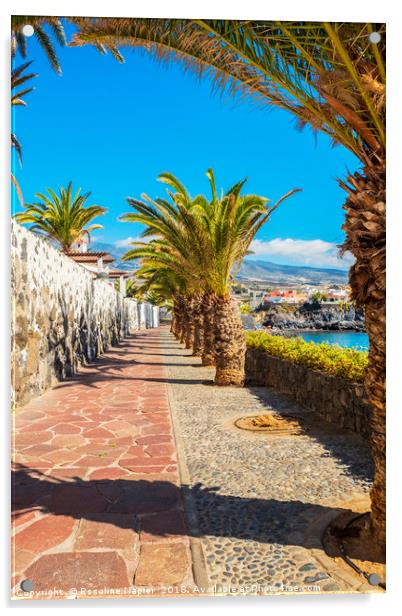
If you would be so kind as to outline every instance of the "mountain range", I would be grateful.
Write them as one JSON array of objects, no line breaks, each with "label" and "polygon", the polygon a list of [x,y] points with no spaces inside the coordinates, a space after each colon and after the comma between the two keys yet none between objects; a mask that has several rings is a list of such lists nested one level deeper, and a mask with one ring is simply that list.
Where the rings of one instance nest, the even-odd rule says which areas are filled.
[{"label": "mountain range", "polygon": [[348,270],[332,269],[292,265],[283,265],[267,261],[245,259],[239,269],[236,278],[240,280],[261,281],[272,284],[285,285],[295,285],[306,284],[311,285],[334,284],[343,285],[347,283],[348,279]]},{"label": "mountain range", "polygon": [[[345,285],[348,280],[348,274],[347,270],[321,268],[304,266],[290,265],[282,265],[268,261],[245,259],[242,264],[236,276],[237,279],[243,282],[247,280],[251,282],[262,282],[270,284],[285,285],[291,286],[305,284],[311,285],[334,284]],[[124,247],[117,248],[115,245],[101,242],[93,242],[89,250],[109,252],[116,260],[111,267],[128,271],[136,269],[135,262],[128,262],[122,261],[123,255],[127,252],[128,248]]]}]

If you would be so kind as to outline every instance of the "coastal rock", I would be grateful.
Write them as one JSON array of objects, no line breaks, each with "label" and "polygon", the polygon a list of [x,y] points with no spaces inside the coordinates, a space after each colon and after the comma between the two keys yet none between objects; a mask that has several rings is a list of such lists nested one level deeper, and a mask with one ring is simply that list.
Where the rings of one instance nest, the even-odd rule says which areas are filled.
[{"label": "coastal rock", "polygon": [[278,304],[267,302],[259,306],[256,311],[258,319],[263,326],[272,328],[278,330],[326,330],[341,331],[346,330],[365,331],[364,324],[364,314],[363,310],[350,304],[323,304],[305,303],[301,305],[284,303]]}]

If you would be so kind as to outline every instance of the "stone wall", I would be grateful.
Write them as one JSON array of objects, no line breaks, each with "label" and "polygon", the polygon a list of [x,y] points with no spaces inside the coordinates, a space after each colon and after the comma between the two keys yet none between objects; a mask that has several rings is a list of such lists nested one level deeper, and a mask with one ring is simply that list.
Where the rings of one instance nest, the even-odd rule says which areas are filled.
[{"label": "stone wall", "polygon": [[314,411],[327,421],[349,430],[359,433],[365,438],[369,437],[370,409],[366,398],[363,384],[353,383],[344,379],[313,370],[270,355],[266,352],[248,347],[246,357],[246,377],[249,384],[261,385],[272,387],[277,391],[292,398],[302,405]]},{"label": "stone wall", "polygon": [[137,301],[131,298],[124,298],[123,303],[124,314],[123,323],[123,331],[124,335],[130,335],[134,333],[139,330],[139,305]]},{"label": "stone wall", "polygon": [[12,226],[12,297],[13,301],[12,378],[15,405],[23,404],[33,397],[41,394],[58,381],[75,373],[79,365],[89,362],[121,339],[123,335],[131,334],[138,329],[138,309],[136,300],[125,298],[104,280],[96,279],[95,275],[54,248],[47,242],[14,222]]}]

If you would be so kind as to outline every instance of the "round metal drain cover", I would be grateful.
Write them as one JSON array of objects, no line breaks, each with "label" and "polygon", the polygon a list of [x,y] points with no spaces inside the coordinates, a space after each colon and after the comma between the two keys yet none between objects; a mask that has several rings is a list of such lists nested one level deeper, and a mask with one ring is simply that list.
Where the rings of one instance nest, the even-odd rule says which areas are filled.
[{"label": "round metal drain cover", "polygon": [[269,433],[275,435],[285,435],[300,434],[302,431],[301,418],[292,415],[282,416],[274,412],[261,415],[247,416],[239,418],[234,422],[235,426],[241,429],[251,431],[263,433]]}]

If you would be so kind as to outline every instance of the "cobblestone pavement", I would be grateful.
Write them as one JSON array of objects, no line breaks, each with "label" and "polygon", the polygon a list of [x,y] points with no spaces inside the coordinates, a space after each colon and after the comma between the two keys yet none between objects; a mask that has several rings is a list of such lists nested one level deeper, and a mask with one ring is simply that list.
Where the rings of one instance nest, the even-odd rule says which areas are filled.
[{"label": "cobblestone pavement", "polygon": [[[180,456],[181,475],[192,533],[204,553],[197,568],[219,592],[241,592],[246,585],[249,593],[296,592],[295,585],[309,592],[351,592],[372,590],[363,579],[345,565],[328,558],[322,550],[321,536],[328,523],[340,512],[358,504],[363,511],[369,507],[368,494],[372,471],[368,449],[357,435],[338,431],[332,426],[318,421],[313,414],[268,388],[218,388],[204,383],[213,377],[213,369],[199,367],[199,358],[194,358],[165,330],[162,334],[162,351],[169,366],[169,393]],[[242,416],[264,413],[272,408],[280,413],[300,416],[304,430],[300,436],[271,436],[242,431],[234,426],[234,420]]]},{"label": "cobblestone pavement", "polygon": [[104,355],[92,365],[81,370],[78,376],[63,383],[15,411],[13,497],[12,577],[13,597],[30,597],[21,593],[21,581],[28,580],[24,589],[33,590],[35,598],[80,596],[80,589],[86,589],[84,596],[119,596],[131,593],[126,589],[134,583],[136,587],[160,590],[165,586],[179,584],[191,587],[193,583],[188,533],[183,514],[176,454],[165,382],[166,374],[160,349],[158,329],[139,333]]}]

